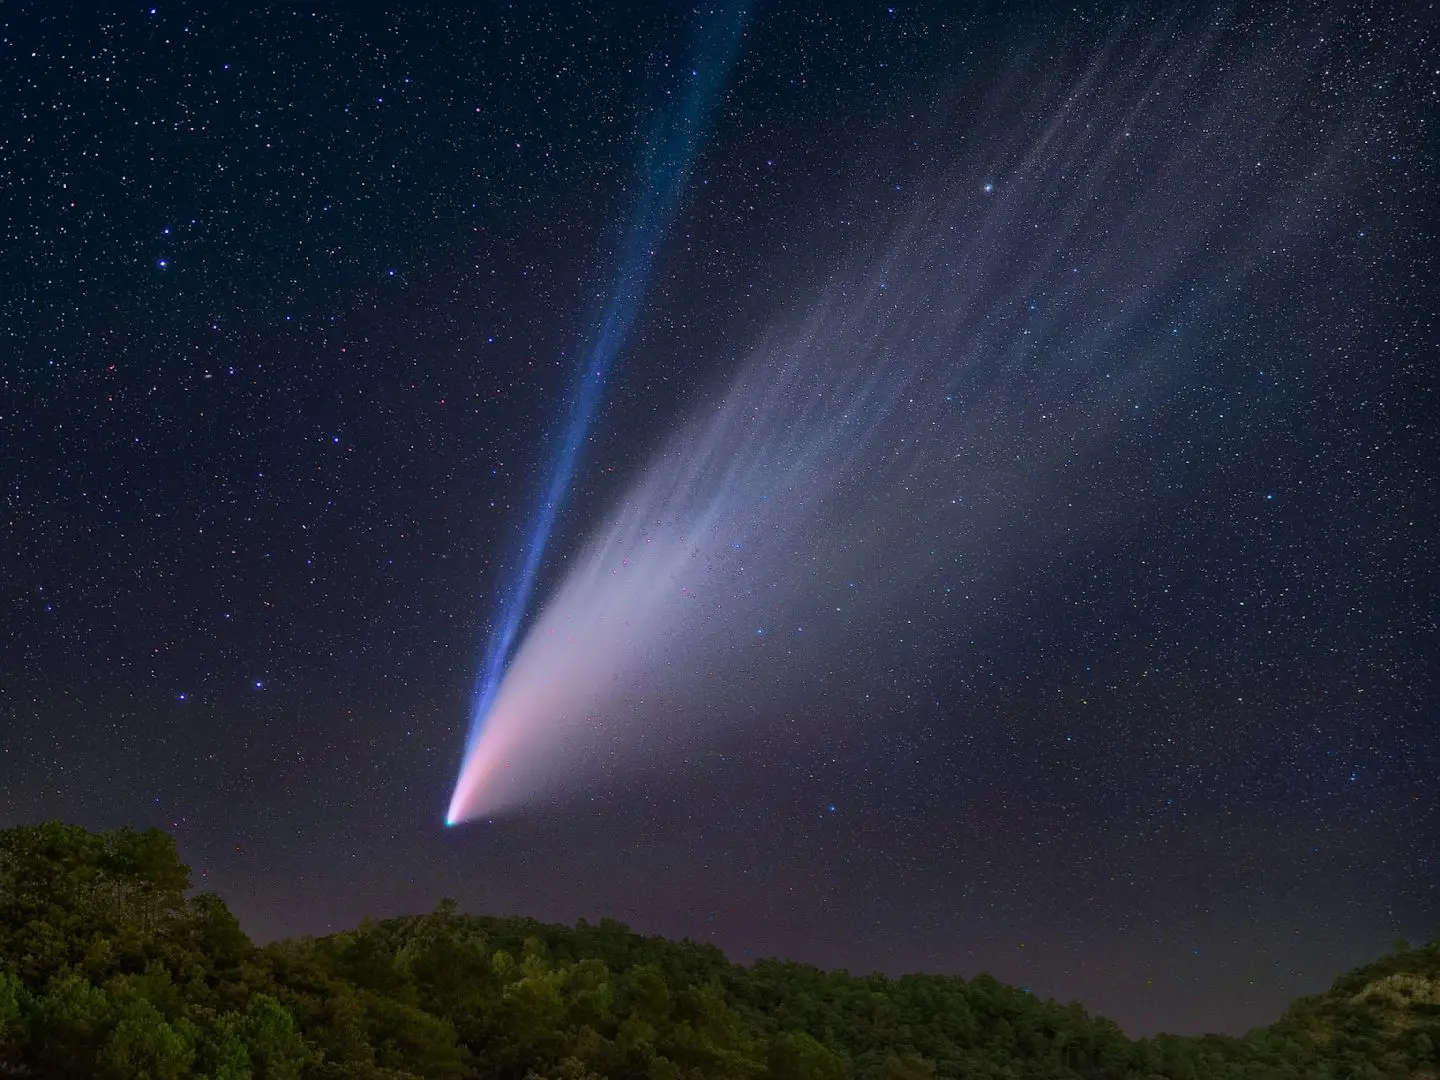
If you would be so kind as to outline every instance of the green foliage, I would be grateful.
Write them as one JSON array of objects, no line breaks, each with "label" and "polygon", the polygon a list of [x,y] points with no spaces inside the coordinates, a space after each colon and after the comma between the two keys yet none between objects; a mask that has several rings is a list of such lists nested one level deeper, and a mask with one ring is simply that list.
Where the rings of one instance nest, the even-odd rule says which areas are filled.
[{"label": "green foliage", "polygon": [[173,839],[154,828],[141,832],[125,829],[99,834],[55,822],[0,831],[0,956],[6,956],[26,981],[40,983],[63,970],[77,968],[99,982],[113,973],[139,968],[179,943],[176,932],[187,923],[186,891],[190,872],[179,860]]},{"label": "green foliage", "polygon": [[768,1075],[775,1080],[845,1080],[850,1071],[845,1060],[829,1048],[805,1032],[781,1032],[771,1040],[768,1055]]},{"label": "green foliage", "polygon": [[55,1077],[92,1077],[99,1071],[100,1051],[113,1025],[115,1009],[107,993],[79,974],[69,972],[55,976],[34,998],[29,1017],[27,1064],[31,1064],[45,1075]]},{"label": "green foliage", "polygon": [[210,1018],[199,1034],[196,1063],[200,1075],[216,1080],[251,1080],[253,1074],[250,1052],[242,1032],[242,1021],[238,1014],[229,1013]]},{"label": "green foliage", "polygon": [[191,1067],[195,1058],[195,1028],[183,1018],[174,1025],[168,1023],[157,1009],[143,998],[136,998],[127,1004],[99,1053],[100,1075],[121,1079],[133,1077],[147,1077],[153,1080],[174,1080],[193,1075]]},{"label": "green foliage", "polygon": [[29,996],[20,980],[0,967],[0,1071],[15,1069],[22,1059],[27,1042],[25,1017],[29,1004]]},{"label": "green foliage", "polygon": [[275,999],[264,993],[255,993],[238,1023],[238,1035],[248,1051],[253,1074],[259,1080],[299,1080],[306,1067],[316,1059],[300,1032],[292,1015]]},{"label": "green foliage", "polygon": [[1329,994],[1297,1001],[1280,1021],[1240,1038],[1167,1036],[1131,1042],[1108,1020],[1000,984],[991,978],[853,976],[770,960],[741,968],[709,945],[642,938],[614,920],[563,928],[527,920],[463,916],[446,900],[431,915],[374,922],[325,938],[254,947],[218,896],[185,897],[189,877],[170,839],[157,831],[96,833],[55,823],[0,831],[0,1076],[238,1080],[934,1080],[974,1077],[1013,1080],[1251,1080],[1440,1077],[1440,944],[1396,951],[1338,980]]}]

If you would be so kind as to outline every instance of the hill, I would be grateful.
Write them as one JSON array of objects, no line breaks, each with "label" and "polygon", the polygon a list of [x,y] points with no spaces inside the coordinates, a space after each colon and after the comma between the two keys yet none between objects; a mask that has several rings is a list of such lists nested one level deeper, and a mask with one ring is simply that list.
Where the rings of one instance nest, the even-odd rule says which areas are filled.
[{"label": "hill", "polygon": [[190,879],[171,838],[155,830],[102,833],[51,823],[0,831],[0,1076],[305,1080],[404,1080],[411,1077],[512,1080],[927,1080],[932,1077],[1077,1078],[1355,1078],[1436,1076],[1440,1026],[1440,943],[1396,953],[1342,977],[1328,994],[1298,1001],[1277,1023],[1242,1037],[1127,1039],[1112,1022],[980,976],[857,976],[775,961],[736,966],[710,945],[642,937],[615,921],[570,927],[462,914],[447,900],[431,914],[367,923],[348,933],[255,947],[215,895],[186,896]]}]

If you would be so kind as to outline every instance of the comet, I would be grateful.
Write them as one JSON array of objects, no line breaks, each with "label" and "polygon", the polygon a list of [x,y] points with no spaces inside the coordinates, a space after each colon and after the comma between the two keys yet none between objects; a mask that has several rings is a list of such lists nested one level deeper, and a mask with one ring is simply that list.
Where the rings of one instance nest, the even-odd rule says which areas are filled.
[{"label": "comet", "polygon": [[625,344],[636,315],[643,302],[655,250],[661,246],[678,209],[712,113],[740,47],[748,9],[746,4],[723,4],[702,14],[695,28],[694,62],[686,69],[680,109],[664,114],[646,142],[640,170],[639,196],[619,247],[614,283],[593,335],[582,347],[582,360],[563,435],[521,552],[513,584],[502,592],[471,699],[470,722],[460,776],[445,824],[456,824],[459,794],[474,766],[472,761],[526,614],[555,525],[566,501],[583,446],[603,398],[606,381]]},{"label": "comet", "polygon": [[[964,642],[985,622],[988,597],[1113,526],[1115,507],[1087,500],[1088,478],[1134,441],[1130,433],[1178,398],[1213,362],[1207,338],[1243,326],[1253,352],[1283,348],[1284,325],[1246,320],[1259,283],[1304,311],[1326,288],[1311,272],[1336,242],[1304,211],[1340,190],[1339,150],[1317,143],[1253,197],[1254,171],[1304,108],[1305,79],[1276,80],[1266,49],[1200,90],[1192,75],[1214,61],[1218,38],[1160,31],[1138,47],[1103,51],[1069,80],[1030,81],[1017,65],[919,190],[868,222],[869,243],[848,243],[799,304],[779,305],[765,338],[742,354],[703,405],[676,423],[622,498],[594,525],[516,645],[522,610],[579,445],[600,381],[585,383],[559,467],[487,660],[470,743],[448,810],[451,823],[516,809],[685,761],[701,745],[831,713],[836,685],[854,685],[877,636],[913,648],[916,665],[964,663]],[[635,285],[625,285],[597,346],[601,373],[639,300]],[[641,265],[629,259],[624,281],[643,282]]]}]

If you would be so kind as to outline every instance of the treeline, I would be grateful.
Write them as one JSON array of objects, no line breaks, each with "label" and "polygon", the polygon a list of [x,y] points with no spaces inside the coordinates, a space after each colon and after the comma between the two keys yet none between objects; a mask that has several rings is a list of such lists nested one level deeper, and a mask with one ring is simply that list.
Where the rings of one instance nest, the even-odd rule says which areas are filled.
[{"label": "treeline", "polygon": [[169,837],[158,831],[97,833],[54,823],[0,831],[0,1076],[245,1080],[404,1080],[411,1077],[502,1080],[919,1080],[933,1078],[1318,1078],[1440,1077],[1440,943],[1394,955],[1341,979],[1330,994],[1298,1002],[1280,1022],[1244,1037],[1128,1039],[1109,1021],[1004,985],[991,978],[855,976],[770,960],[742,968],[708,945],[640,937],[613,920],[572,928],[460,914],[448,900],[430,915],[366,923],[353,932],[255,947],[216,895],[186,896],[190,877]]}]

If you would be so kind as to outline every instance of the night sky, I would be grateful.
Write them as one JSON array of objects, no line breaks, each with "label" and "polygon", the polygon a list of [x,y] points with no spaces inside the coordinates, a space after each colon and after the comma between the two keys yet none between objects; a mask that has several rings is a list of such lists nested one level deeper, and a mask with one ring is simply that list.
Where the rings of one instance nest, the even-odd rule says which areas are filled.
[{"label": "night sky", "polygon": [[[58,817],[97,828],[156,825],[174,833],[200,887],[219,891],[256,939],[327,932],[456,897],[465,910],[565,921],[611,915],[641,931],[713,941],[737,960],[769,955],[860,971],[992,974],[1112,1016],[1130,1033],[1246,1029],[1405,937],[1440,933],[1437,541],[1440,53],[1430,4],[1260,5],[1197,13],[1189,6],[770,3],[751,7],[732,57],[720,26],[740,9],[615,3],[270,7],[6,3],[0,26],[0,826]],[[548,506],[555,521],[519,615],[504,755],[529,745],[537,773],[471,822],[444,827],[486,661]],[[589,727],[545,742],[557,694]],[[658,577],[640,554],[673,539],[687,555]],[[652,592],[607,592],[611,561]]]}]

